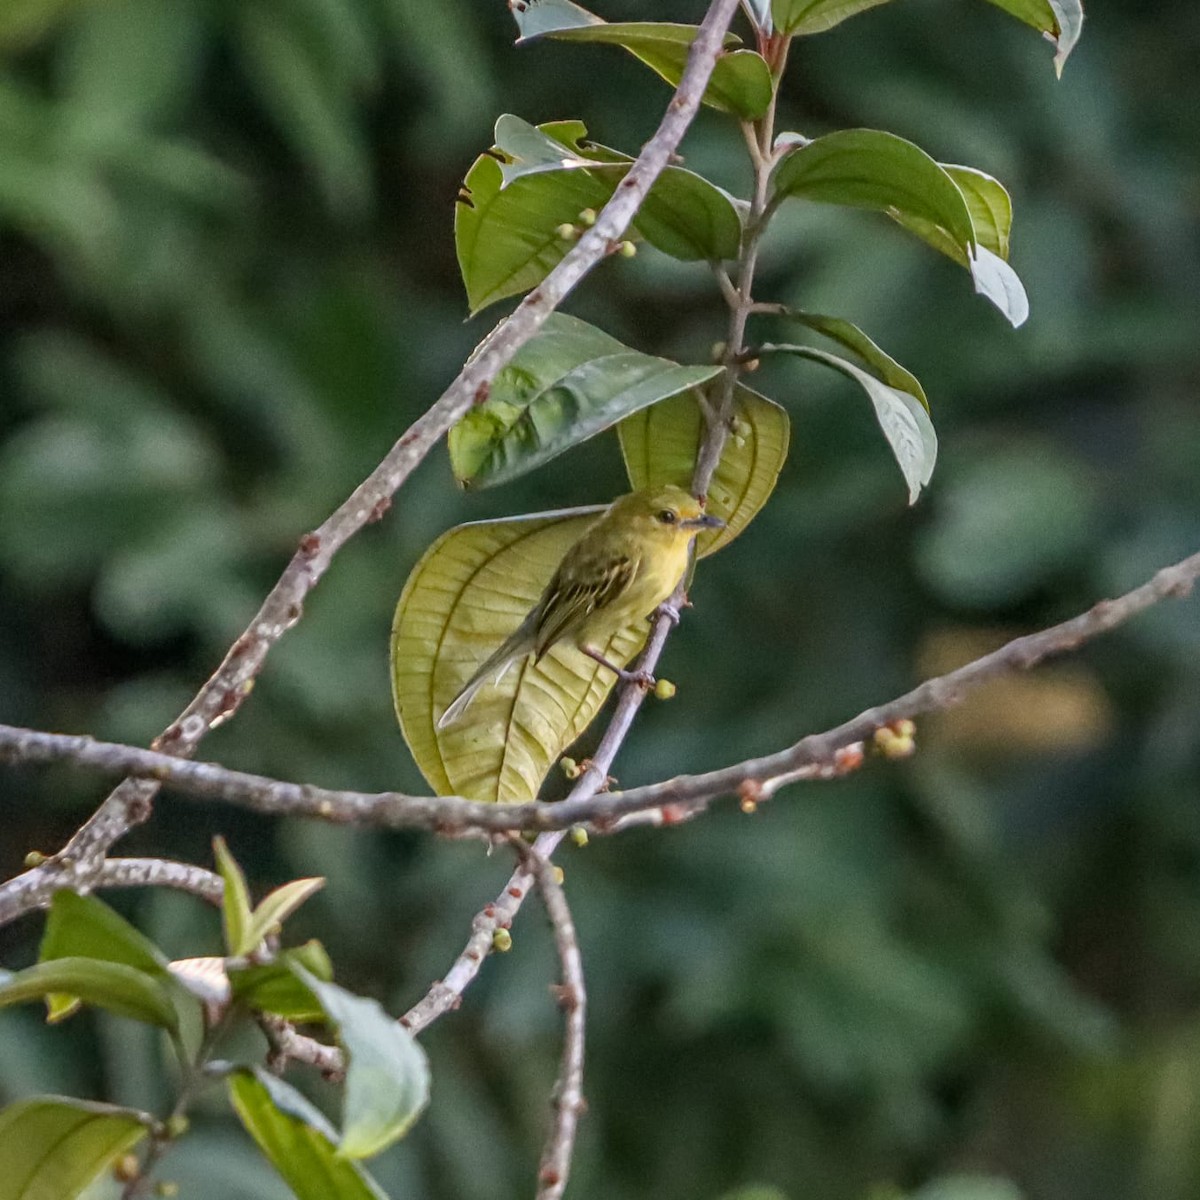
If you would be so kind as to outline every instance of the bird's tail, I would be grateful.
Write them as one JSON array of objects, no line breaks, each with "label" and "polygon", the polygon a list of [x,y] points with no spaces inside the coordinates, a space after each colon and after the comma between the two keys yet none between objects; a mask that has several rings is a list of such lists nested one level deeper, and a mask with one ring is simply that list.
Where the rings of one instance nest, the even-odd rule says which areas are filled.
[{"label": "bird's tail", "polygon": [[499,683],[511,666],[533,650],[533,641],[524,624],[499,646],[480,666],[437,720],[437,729],[443,729],[459,719],[480,690],[489,683]]}]

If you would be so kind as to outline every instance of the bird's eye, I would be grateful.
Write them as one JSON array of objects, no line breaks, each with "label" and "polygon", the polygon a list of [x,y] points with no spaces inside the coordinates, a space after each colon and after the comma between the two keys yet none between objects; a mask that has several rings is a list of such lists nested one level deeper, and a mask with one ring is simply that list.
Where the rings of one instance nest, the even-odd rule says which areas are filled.
[{"label": "bird's eye", "polygon": [[657,519],[661,522],[669,525],[678,522],[678,515],[675,511],[668,509],[664,509],[657,514]]}]

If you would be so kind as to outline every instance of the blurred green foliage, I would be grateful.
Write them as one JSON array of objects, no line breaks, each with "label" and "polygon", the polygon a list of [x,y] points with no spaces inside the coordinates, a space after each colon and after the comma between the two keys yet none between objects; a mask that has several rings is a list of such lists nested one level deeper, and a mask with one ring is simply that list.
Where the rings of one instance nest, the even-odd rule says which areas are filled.
[{"label": "blurred green foliage", "polygon": [[[513,47],[505,5],[464,0],[20,0],[0,18],[0,699],[4,720],[145,743],[175,715],[241,629],[303,532],[319,522],[438,393],[493,318],[468,323],[450,235],[455,188],[503,109],[533,122],[580,117],[601,142],[634,153],[669,93],[635,62],[591,46]],[[987,722],[929,721],[917,759],[789,793],[751,818],[726,810],[681,829],[598,840],[564,859],[592,992],[589,1098],[575,1192],[621,1200],[745,1197],[1003,1197],[1055,1200],[1200,1194],[1200,620],[1194,603],[1165,605],[1081,657],[973,706]],[[893,129],[944,161],[975,163],[1014,193],[1013,262],[1028,286],[1033,316],[1020,332],[966,294],[958,269],[863,214],[784,210],[763,258],[763,295],[854,320],[923,379],[943,451],[930,491],[911,512],[885,446],[850,384],[773,362],[753,382],[792,409],[793,449],[774,500],[733,548],[704,565],[665,664],[680,697],[647,710],[618,765],[623,783],[710,766],[774,747],[898,692],[938,653],[1058,619],[1141,579],[1200,542],[1200,179],[1193,150],[1200,135],[1200,11],[1188,0],[1100,5],[1060,84],[1038,39],[988,4],[931,0],[879,7],[795,48],[781,124],[813,133],[857,124]],[[385,651],[391,610],[410,565],[441,530],[461,519],[603,500],[624,486],[615,438],[607,437],[504,489],[460,495],[441,450],[415,475],[388,516],[346,549],[270,662],[250,703],[203,751],[233,766],[332,785],[417,787],[390,709]],[[282,879],[323,873],[330,884],[293,922],[331,948],[340,981],[399,1011],[444,971],[507,866],[470,846],[254,818],[169,797],[127,847],[207,861],[210,834],[224,831],[259,894]],[[560,1034],[545,922],[530,912],[457,1012],[428,1033],[434,1096],[428,1115],[375,1172],[393,1196],[490,1200],[529,1192]],[[0,1020],[0,1100],[45,1090],[160,1106],[166,1093],[155,1035],[91,1014],[50,1030],[27,1010]],[[698,362],[723,334],[723,309],[704,270],[645,252],[602,265],[567,307],[643,350]],[[103,795],[97,780],[52,770],[0,777],[0,873],[13,874],[28,848],[55,849]],[[169,1160],[187,1195],[262,1199],[286,1194],[217,1101]],[[215,952],[216,915],[177,895],[121,896],[121,907],[174,955]],[[702,113],[685,146],[689,166],[742,188],[738,137],[719,114]],[[0,934],[7,967],[32,960],[40,922],[31,918]],[[694,20],[701,6],[677,0],[654,15]],[[633,0],[611,2],[606,17],[644,16]]]}]

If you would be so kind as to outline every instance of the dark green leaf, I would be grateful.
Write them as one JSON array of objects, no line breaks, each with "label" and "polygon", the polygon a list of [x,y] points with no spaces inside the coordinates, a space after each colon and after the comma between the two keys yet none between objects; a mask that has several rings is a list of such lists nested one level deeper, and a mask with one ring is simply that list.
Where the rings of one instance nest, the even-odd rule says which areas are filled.
[{"label": "dark green leaf", "polygon": [[[92,896],[82,896],[67,889],[55,893],[39,953],[39,962],[72,957],[92,958],[129,965],[152,976],[165,978],[167,960],[157,947],[107,905]],[[58,1021],[70,1015],[79,1005],[79,999],[69,994],[52,994],[47,997],[49,1020]]]},{"label": "dark green leaf", "polygon": [[[625,48],[673,86],[679,84],[691,46],[698,32],[698,26],[650,22],[608,23],[577,5],[559,0],[549,0],[514,10],[522,42],[543,36],[565,41],[612,44]],[[773,87],[769,68],[760,55],[748,50],[729,50],[739,44],[739,38],[726,34],[726,51],[718,58],[703,97],[704,104],[752,121],[764,115],[770,103]]]},{"label": "dark green leaf", "polygon": [[1015,17],[1043,33],[1056,47],[1054,62],[1056,73],[1061,76],[1063,66],[1081,34],[1084,15],[1081,0],[988,0]]},{"label": "dark green leaf", "polygon": [[[976,169],[948,164],[940,164],[959,188],[967,205],[978,246],[985,248],[1007,260],[1012,217],[1011,200],[1006,190],[997,180]],[[943,228],[932,221],[899,212],[891,212],[894,220],[961,265],[969,268],[971,264],[968,250]]]},{"label": "dark green leaf", "polygon": [[39,962],[71,957],[89,957],[127,965],[153,976],[166,977],[167,959],[157,946],[111,908],[93,896],[83,896],[68,890],[60,890],[53,898],[39,953]]},{"label": "dark green leaf", "polygon": [[428,1061],[417,1041],[374,1000],[356,996],[297,967],[295,975],[315,993],[329,1019],[338,1028],[338,1039],[348,1058],[342,1132],[338,1153],[354,1159],[374,1156],[404,1135],[428,1103],[430,1083]]},{"label": "dark green leaf", "polygon": [[777,32],[795,35],[806,35],[818,33],[832,28],[853,15],[886,2],[888,0],[772,0],[771,9],[775,28]]},{"label": "dark green leaf", "polygon": [[179,1032],[179,1020],[168,983],[125,964],[72,956],[41,963],[14,974],[0,986],[0,1008],[56,994],[66,994],[85,1002],[133,1019],[163,1027],[174,1033]]},{"label": "dark green leaf", "polygon": [[[460,269],[472,314],[506,296],[519,294],[536,286],[564,257],[572,245],[559,233],[560,226],[577,224],[583,211],[603,207],[616,184],[582,170],[569,170],[517,179],[505,188],[501,165],[492,154],[482,154],[466,174],[455,210],[455,245]],[[542,131],[554,129],[566,140],[584,136],[586,129],[579,122],[563,122],[556,126],[541,126]]]},{"label": "dark green leaf", "polygon": [[853,129],[827,134],[789,152],[774,174],[774,190],[777,197],[795,196],[817,202],[843,205],[918,218],[942,227],[965,252],[976,242],[970,212],[961,190],[943,168],[916,145],[887,132],[866,129]]},{"label": "dark green leaf", "polygon": [[857,326],[843,319],[791,309],[781,309],[777,315],[796,321],[849,349],[867,364],[882,381],[915,396],[928,411],[928,403],[920,381],[884,351]]},{"label": "dark green leaf", "polygon": [[587,323],[557,312],[494,379],[488,399],[471,410],[449,433],[450,460],[457,481],[468,486],[490,486],[526,472],[641,409],[710,380],[721,372],[718,366],[685,366],[635,351]]},{"label": "dark green leaf", "polygon": [[[684,261],[729,259],[738,256],[742,223],[730,195],[700,176],[678,167],[668,167],[658,178],[634,220],[633,229],[661,251]],[[502,189],[529,175],[588,169],[606,186],[608,199],[634,160],[627,155],[585,140],[587,130],[578,122],[562,122],[536,127],[511,114],[503,114],[495,124],[495,148],[506,159],[501,164]]]},{"label": "dark green leaf", "polygon": [[133,1110],[57,1096],[38,1096],[13,1103],[0,1112],[0,1200],[73,1200],[111,1164],[145,1137],[153,1122],[151,1117]]},{"label": "dark green leaf", "polygon": [[317,1109],[292,1087],[264,1071],[242,1069],[230,1075],[228,1085],[231,1101],[241,1122],[299,1200],[387,1200],[386,1195],[357,1163],[340,1155],[336,1148],[337,1134]]},{"label": "dark green leaf", "polygon": [[861,386],[871,400],[879,423],[898,463],[909,489],[909,502],[914,504],[922,488],[931,478],[937,456],[937,438],[922,397],[886,383],[844,359],[813,348],[790,345],[764,345],[763,352],[785,352],[820,362],[849,377]]},{"label": "dark green leaf", "polygon": [[251,952],[258,943],[248,940],[252,921],[252,912],[249,892],[243,872],[230,852],[223,838],[217,836],[213,841],[214,855],[218,869],[224,883],[224,895],[222,903],[222,922],[227,951],[231,956],[240,957]]},{"label": "dark green leaf", "polygon": [[[999,256],[1007,254],[1012,205],[1004,188],[993,178],[971,168],[940,165],[913,144],[885,132],[849,129],[801,145],[786,157],[776,173],[776,194],[883,211],[921,239],[969,269],[977,292],[987,298],[1017,327],[1028,315],[1028,301],[1018,276]],[[815,158],[804,158],[820,148]]]},{"label": "dark green leaf", "polygon": [[[583,211],[601,209],[611,196],[633,160],[621,153],[585,142],[587,129],[576,120],[533,126],[507,113],[497,120],[494,150],[478,157],[465,178],[455,217],[455,240],[459,264],[472,312],[508,295],[518,294],[537,285],[569,251],[572,242],[561,235],[562,226],[578,226]],[[723,190],[683,168],[670,167],[660,175],[633,223],[633,230],[661,251],[682,260],[721,259],[737,257],[742,227],[734,202]]]},{"label": "dark green leaf", "polygon": [[302,946],[282,951],[272,963],[231,969],[229,979],[233,996],[246,1007],[252,1010],[272,1013],[297,1022],[320,1022],[325,1020],[324,1009],[309,987],[298,977],[292,967],[299,966],[318,979],[328,982],[332,977],[332,966],[321,942],[312,940]]}]

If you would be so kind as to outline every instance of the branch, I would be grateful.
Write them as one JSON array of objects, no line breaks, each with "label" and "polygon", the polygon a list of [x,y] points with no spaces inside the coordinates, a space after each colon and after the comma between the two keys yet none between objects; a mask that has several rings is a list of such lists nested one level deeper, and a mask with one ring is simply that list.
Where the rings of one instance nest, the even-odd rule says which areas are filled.
[{"label": "branch", "polygon": [[[960,702],[968,692],[1004,674],[1030,669],[1048,657],[1072,651],[1166,598],[1187,597],[1200,573],[1199,553],[1159,571],[1149,582],[1116,599],[1100,601],[1084,613],[1042,631],[1017,638],[997,650],[822,733],[810,735],[779,752],[712,771],[612,793],[598,792],[590,774],[579,781],[592,789],[580,788],[564,801],[497,805],[454,797],[417,797],[395,792],[369,793],[330,790],[284,782],[118,744],[97,742],[88,737],[50,734],[0,724],[0,762],[21,763],[67,762],[104,773],[144,775],[191,795],[221,800],[263,812],[393,828],[421,828],[450,837],[479,833],[563,831],[577,824],[590,823],[601,832],[609,832],[622,817],[669,805],[686,811],[752,782],[771,789],[783,777],[810,767],[835,765],[838,752],[896,721],[948,708]],[[629,710],[631,693],[625,693],[602,744],[616,740],[627,727],[616,719]]]},{"label": "branch", "polygon": [[[298,549],[249,626],[184,712],[154,742],[155,749],[178,757],[190,756],[211,728],[232,717],[250,690],[271,647],[300,619],[305,598],[327,570],[338,550],[367,524],[382,517],[397,490],[445,432],[485,394],[495,374],[504,367],[576,285],[624,233],[653,184],[672,156],[697,111],[738,0],[713,0],[690,50],[687,66],[660,125],[597,218],[561,262],[484,341],[440,399],[408,429],[374,471],[318,529],[302,537]],[[147,817],[160,783],[154,778],[136,778],[123,781],[55,858],[0,887],[0,925],[29,908],[28,897],[44,887],[44,876],[57,874],[68,880],[86,880],[115,842]]]},{"label": "branch", "polygon": [[586,993],[581,952],[571,912],[554,867],[547,859],[513,835],[510,840],[526,868],[535,878],[550,919],[561,967],[562,981],[553,990],[565,1015],[564,1041],[559,1075],[553,1096],[554,1120],[539,1166],[537,1200],[560,1200],[568,1182],[579,1118],[586,1109],[583,1092],[586,1014]]}]

